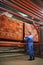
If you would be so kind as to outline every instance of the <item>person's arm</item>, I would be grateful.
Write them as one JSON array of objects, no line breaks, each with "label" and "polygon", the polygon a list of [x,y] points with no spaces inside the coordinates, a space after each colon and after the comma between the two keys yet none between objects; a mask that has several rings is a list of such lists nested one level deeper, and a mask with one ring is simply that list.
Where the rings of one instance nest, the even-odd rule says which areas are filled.
[{"label": "person's arm", "polygon": [[27,41],[28,39],[28,37],[26,37],[23,39]]}]

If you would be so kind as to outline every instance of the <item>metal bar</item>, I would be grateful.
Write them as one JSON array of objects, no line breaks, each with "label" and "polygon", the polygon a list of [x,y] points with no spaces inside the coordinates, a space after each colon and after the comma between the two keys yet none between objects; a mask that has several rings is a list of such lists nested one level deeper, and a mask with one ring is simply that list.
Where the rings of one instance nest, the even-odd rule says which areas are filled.
[{"label": "metal bar", "polygon": [[38,14],[40,14],[42,16],[41,12],[35,8],[36,7],[31,6],[31,4],[24,1],[24,0],[23,1],[19,0],[21,1],[16,0],[17,2],[24,6],[37,13]]},{"label": "metal bar", "polygon": [[0,7],[0,10],[2,10],[6,12],[8,12],[14,15],[22,18],[28,20],[26,21],[35,22],[37,24],[42,25],[43,27],[43,24],[40,24],[40,22],[37,22],[25,17],[21,15],[11,11],[6,9],[2,7]]},{"label": "metal bar", "polygon": [[[25,19],[31,22],[33,22],[33,20],[32,20],[21,15],[11,11],[6,9],[2,7],[0,7],[0,10],[3,10],[12,14]],[[39,22],[34,21],[35,22],[37,23]]]},{"label": "metal bar", "polygon": [[43,3],[41,1],[37,0],[35,0],[36,2],[42,6],[43,6]]},{"label": "metal bar", "polygon": [[11,3],[3,0],[2,2],[5,4],[6,4],[12,7],[13,8],[14,8],[28,15],[28,14],[37,19],[42,20],[43,20],[43,19],[40,18],[36,16],[31,13],[26,11],[27,10],[22,9],[16,5],[14,3],[14,5]]},{"label": "metal bar", "polygon": [[25,33],[25,23],[23,23],[23,39],[24,41]]},{"label": "metal bar", "polygon": [[[27,8],[23,2],[21,2],[19,3],[13,0],[10,1],[13,2],[13,3],[19,5],[17,6],[21,7],[27,11],[34,14],[35,15],[43,19],[42,15],[39,14],[34,11],[33,12],[31,8],[30,10],[30,7]],[[20,3],[21,3],[21,4],[20,5]]]},{"label": "metal bar", "polygon": [[[41,12],[34,7],[30,5],[32,4],[26,2],[23,0],[24,1],[20,0],[21,1],[16,0],[17,2],[26,7],[38,14],[42,16],[43,16]],[[12,1],[14,0],[10,0]]]},{"label": "metal bar", "polygon": [[14,47],[16,45],[25,45],[26,43],[23,44],[23,42],[21,43],[14,42],[8,41],[0,41],[0,47]]},{"label": "metal bar", "polygon": [[42,9],[35,4],[30,1],[31,0],[26,0],[26,1],[36,8],[40,10],[41,13]]},{"label": "metal bar", "polygon": [[[41,11],[43,10],[39,10],[35,5],[34,7],[34,3],[31,4],[30,2],[23,0],[21,0],[22,2],[34,9],[42,14]],[[17,0],[17,1],[18,1],[19,0]]]}]

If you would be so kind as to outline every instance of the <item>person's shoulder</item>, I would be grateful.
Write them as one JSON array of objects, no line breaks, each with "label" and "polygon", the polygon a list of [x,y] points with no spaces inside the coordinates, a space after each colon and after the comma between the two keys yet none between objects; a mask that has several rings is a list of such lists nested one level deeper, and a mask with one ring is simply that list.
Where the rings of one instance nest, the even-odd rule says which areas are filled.
[{"label": "person's shoulder", "polygon": [[33,35],[29,35],[30,38],[33,38]]}]

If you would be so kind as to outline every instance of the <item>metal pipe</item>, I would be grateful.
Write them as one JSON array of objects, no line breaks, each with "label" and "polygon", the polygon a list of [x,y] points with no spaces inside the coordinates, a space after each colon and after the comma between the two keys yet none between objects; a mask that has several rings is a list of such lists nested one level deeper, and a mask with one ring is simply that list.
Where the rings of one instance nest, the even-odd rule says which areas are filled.
[{"label": "metal pipe", "polygon": [[[26,0],[26,2],[23,0],[24,1],[20,0],[21,1],[15,0],[18,2],[28,8],[31,8],[29,9],[41,15],[42,16],[43,16],[41,12],[39,12],[41,11],[36,9],[38,8],[36,8],[29,3],[28,4]],[[10,0],[12,1],[14,0]],[[25,6],[25,4],[26,4],[26,5]]]},{"label": "metal pipe", "polygon": [[43,3],[41,1],[37,0],[35,0],[36,2],[42,6],[43,6]]},{"label": "metal pipe", "polygon": [[28,15],[28,14],[35,18],[39,20],[43,20],[42,19],[36,16],[31,13],[26,11],[23,9],[22,9],[16,5],[14,3],[14,5],[11,3],[3,0],[2,2],[5,4],[6,4],[12,7],[13,8],[14,8]]},{"label": "metal pipe", "polygon": [[31,0],[26,0],[26,1],[36,8],[40,10],[41,12],[42,9],[35,4],[30,1]]},{"label": "metal pipe", "polygon": [[[13,2],[13,3],[19,5],[17,6],[21,7],[27,11],[34,14],[35,15],[43,19],[42,15],[39,14],[34,11],[33,12],[31,8],[30,10],[30,7],[27,8],[24,3],[19,1],[17,2],[13,0],[10,1]],[[19,3],[18,4],[18,2],[19,2]]]},{"label": "metal pipe", "polygon": [[[36,22],[37,21],[32,20],[21,15],[11,11],[6,9],[2,7],[0,7],[0,10],[2,10],[6,12],[8,12],[14,15],[22,18],[28,20],[26,21],[34,22],[36,23],[35,24],[41,25],[39,26],[43,26],[43,24],[40,24],[40,22]],[[0,14],[0,16],[1,16],[1,15]]]}]

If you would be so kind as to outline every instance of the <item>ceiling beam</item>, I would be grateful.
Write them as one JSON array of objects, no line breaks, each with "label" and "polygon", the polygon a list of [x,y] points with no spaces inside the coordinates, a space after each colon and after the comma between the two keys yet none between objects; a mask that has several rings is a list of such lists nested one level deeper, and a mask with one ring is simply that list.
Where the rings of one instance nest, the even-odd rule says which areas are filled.
[{"label": "ceiling beam", "polygon": [[32,16],[34,18],[38,19],[39,20],[43,20],[43,19],[40,18],[32,14],[33,13],[28,12],[25,10],[21,8],[16,5],[9,2],[3,0],[2,2],[7,5],[18,10],[19,11],[24,13],[25,14]]},{"label": "ceiling beam", "polygon": [[39,0],[35,0],[35,1],[43,7],[43,3]]},{"label": "ceiling beam", "polygon": [[38,12],[29,6],[20,1],[15,0],[17,1],[11,0],[11,2],[13,2],[15,4],[19,5],[19,8],[21,5],[21,7],[29,12],[30,12],[39,17],[42,18],[43,18],[42,16],[43,16],[43,15],[41,15],[42,14]]},{"label": "ceiling beam", "polygon": [[[29,22],[35,23],[39,25],[43,26],[43,24],[42,24],[39,22],[37,22],[28,18],[25,17],[16,13],[6,9],[2,7],[0,7],[0,10],[2,10],[6,12],[8,12],[14,15],[15,16],[17,16],[27,20],[29,24]],[[23,21],[23,23],[24,23],[24,22]]]},{"label": "ceiling beam", "polygon": [[35,7],[41,11],[43,10],[35,4],[29,0],[26,0],[27,2],[31,4],[31,5]]},{"label": "ceiling beam", "polygon": [[[36,10],[38,9],[32,6],[31,5],[31,4],[26,2],[23,0],[24,1],[20,0],[21,1],[16,0],[17,3],[18,1],[18,6],[20,3],[22,7],[22,5],[25,7],[33,11],[41,16],[43,16],[41,12],[38,10]],[[11,0],[11,2],[16,2],[13,0]]]}]

